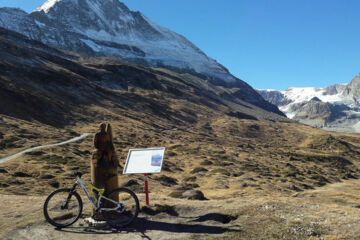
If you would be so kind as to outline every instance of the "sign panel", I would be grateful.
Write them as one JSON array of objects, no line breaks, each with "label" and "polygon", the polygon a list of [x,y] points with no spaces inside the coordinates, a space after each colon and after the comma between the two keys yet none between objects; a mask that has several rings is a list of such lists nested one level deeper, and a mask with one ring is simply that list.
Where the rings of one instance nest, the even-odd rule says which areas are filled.
[{"label": "sign panel", "polygon": [[126,163],[123,172],[123,174],[129,174],[150,173],[160,173],[161,171],[164,156],[165,150],[165,148],[149,148],[147,149],[130,149],[128,155]]}]

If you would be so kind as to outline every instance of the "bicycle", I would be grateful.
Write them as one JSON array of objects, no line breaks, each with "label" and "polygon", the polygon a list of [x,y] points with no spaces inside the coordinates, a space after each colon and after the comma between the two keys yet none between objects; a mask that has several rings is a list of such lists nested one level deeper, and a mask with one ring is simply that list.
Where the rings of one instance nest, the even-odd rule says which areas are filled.
[{"label": "bicycle", "polygon": [[[97,188],[91,184],[86,182],[81,179],[82,175],[81,173],[76,173],[76,181],[72,188],[63,188],[55,190],[46,198],[43,209],[45,219],[52,225],[58,228],[62,228],[67,227],[75,223],[81,216],[83,208],[83,203],[81,198],[75,189],[78,185],[83,189],[92,206],[98,214],[99,211],[106,222],[112,227],[117,229],[128,226],[131,222],[137,218],[139,211],[139,201],[135,193],[128,189],[124,188],[119,188],[115,189],[105,196],[104,195],[105,189],[101,189]],[[93,190],[90,194],[87,190],[85,184]],[[94,191],[98,196],[94,196]]]}]

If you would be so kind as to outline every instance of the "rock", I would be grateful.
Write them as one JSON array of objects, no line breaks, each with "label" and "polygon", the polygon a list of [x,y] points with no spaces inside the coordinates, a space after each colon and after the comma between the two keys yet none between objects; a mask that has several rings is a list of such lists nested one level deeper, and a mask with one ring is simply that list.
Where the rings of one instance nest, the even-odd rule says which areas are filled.
[{"label": "rock", "polygon": [[32,177],[32,176],[26,173],[22,172],[16,172],[11,176],[18,177]]},{"label": "rock", "polygon": [[164,185],[165,186],[170,187],[174,185],[175,185],[179,184],[177,183],[177,179],[163,175],[163,176],[158,177],[154,178],[156,180],[160,182],[160,184]]},{"label": "rock", "polygon": [[193,173],[205,172],[209,171],[205,168],[201,167],[198,167],[194,169],[190,172],[190,173],[194,174]]},{"label": "rock", "polygon": [[187,190],[191,190],[195,188],[198,188],[199,186],[198,184],[194,183],[184,183],[179,187],[175,189],[178,190],[182,190],[186,191]]},{"label": "rock", "polygon": [[200,165],[209,166],[207,165],[212,165],[213,163],[213,162],[209,160],[205,160],[201,162]]},{"label": "rock", "polygon": [[183,195],[184,191],[178,190],[176,191],[172,192],[168,195],[171,197],[174,198],[182,198],[182,193]]},{"label": "rock", "polygon": [[131,190],[136,193],[143,193],[144,191],[144,186],[139,184],[136,180],[129,180],[129,181],[123,184],[122,183],[122,187],[125,187],[130,189]]},{"label": "rock", "polygon": [[55,178],[55,176],[48,174],[44,175],[43,175],[39,178],[44,179],[51,179]]},{"label": "rock", "polygon": [[8,171],[4,169],[0,169],[0,173],[8,173]]},{"label": "rock", "polygon": [[60,185],[59,182],[50,182],[49,185],[55,188],[59,188]]},{"label": "rock", "polygon": [[172,151],[169,151],[167,154],[167,156],[172,157],[177,155],[178,154]]},{"label": "rock", "polygon": [[198,190],[188,190],[182,193],[182,197],[187,199],[194,200],[207,200],[202,192]]},{"label": "rock", "polygon": [[232,173],[233,178],[234,177],[238,177],[243,175],[245,173],[243,172],[239,172],[235,173]]},{"label": "rock", "polygon": [[248,184],[247,183],[243,183],[240,185],[243,189],[244,188],[248,187]]},{"label": "rock", "polygon": [[164,205],[155,204],[155,209],[153,209],[147,206],[145,206],[141,208],[141,212],[146,214],[151,215],[153,216],[163,212],[168,214],[172,216],[177,216],[179,215],[176,211],[174,206]]},{"label": "rock", "polygon": [[125,187],[135,186],[140,185],[136,180],[130,180],[124,184],[122,185]]}]

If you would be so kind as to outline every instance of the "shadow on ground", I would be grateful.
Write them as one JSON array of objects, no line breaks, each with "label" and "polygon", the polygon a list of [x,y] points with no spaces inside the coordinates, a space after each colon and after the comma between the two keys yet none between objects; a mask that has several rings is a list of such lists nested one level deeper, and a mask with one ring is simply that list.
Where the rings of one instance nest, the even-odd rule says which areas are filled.
[{"label": "shadow on ground", "polygon": [[150,220],[143,218],[139,218],[133,222],[129,227],[117,230],[113,229],[109,227],[100,228],[88,227],[70,227],[62,229],[56,229],[59,231],[71,233],[82,234],[108,234],[131,233],[138,233],[142,234],[142,237],[146,239],[152,239],[145,234],[145,233],[149,231],[162,231],[172,233],[178,233],[201,234],[221,234],[227,232],[239,232],[242,230],[236,230],[225,227],[214,226],[198,224],[171,223]]}]

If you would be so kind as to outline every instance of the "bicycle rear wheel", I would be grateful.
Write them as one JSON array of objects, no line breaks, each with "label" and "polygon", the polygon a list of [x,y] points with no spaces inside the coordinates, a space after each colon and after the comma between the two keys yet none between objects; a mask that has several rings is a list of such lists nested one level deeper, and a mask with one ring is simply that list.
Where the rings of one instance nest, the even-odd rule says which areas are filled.
[{"label": "bicycle rear wheel", "polygon": [[137,197],[135,193],[128,189],[124,188],[119,188],[112,191],[104,197],[111,199],[117,203],[115,203],[106,199],[102,198],[102,208],[114,208],[119,207],[115,210],[101,210],[102,215],[109,225],[115,228],[120,228],[128,226],[133,220],[137,218],[139,211],[139,202]]},{"label": "bicycle rear wheel", "polygon": [[53,192],[49,195],[45,201],[43,209],[46,220],[51,224],[56,227],[61,228],[69,226],[76,222],[80,218],[82,211],[83,206],[81,198],[77,192],[71,192],[71,190],[66,188],[58,189]]}]

